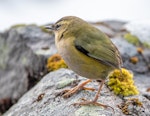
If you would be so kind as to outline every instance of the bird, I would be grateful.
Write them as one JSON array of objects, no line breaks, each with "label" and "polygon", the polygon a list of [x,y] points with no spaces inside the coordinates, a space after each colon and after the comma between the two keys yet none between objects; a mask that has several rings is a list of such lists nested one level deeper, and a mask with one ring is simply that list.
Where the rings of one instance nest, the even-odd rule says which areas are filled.
[{"label": "bird", "polygon": [[49,29],[53,31],[55,35],[55,43],[58,50],[58,52],[62,57],[70,69],[71,69],[76,73],[81,76],[82,76],[88,79],[87,80],[68,91],[62,96],[66,98],[71,96],[71,95],[84,88],[85,85],[93,80],[96,80],[101,82],[99,86],[98,90],[93,100],[85,100],[82,102],[76,104],[83,105],[89,105],[91,104],[106,107],[108,107],[108,105],[102,104],[98,102],[97,101],[100,95],[100,91],[101,91],[106,79],[112,70],[117,69],[121,69],[122,64],[122,59],[119,51],[115,45],[113,43],[108,36],[98,29],[91,24],[78,17],[74,16],[66,16],[59,19],[55,24],[46,26],[46,29]]}]

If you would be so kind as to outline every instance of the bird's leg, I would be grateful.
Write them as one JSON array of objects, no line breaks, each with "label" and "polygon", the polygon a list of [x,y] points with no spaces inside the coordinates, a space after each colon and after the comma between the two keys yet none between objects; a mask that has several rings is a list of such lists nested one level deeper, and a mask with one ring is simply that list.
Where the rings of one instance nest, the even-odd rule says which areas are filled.
[{"label": "bird's leg", "polygon": [[93,101],[93,102],[97,102],[99,95],[100,97],[100,92],[103,86],[105,81],[103,80],[102,80],[98,90]]},{"label": "bird's leg", "polygon": [[114,112],[114,110],[111,106],[105,105],[97,102],[99,95],[100,97],[100,92],[103,86],[105,81],[103,80],[102,80],[98,90],[95,96],[94,100],[90,101],[87,100],[83,98],[82,100],[84,101],[79,103],[75,103],[72,105],[89,105],[93,104],[91,105],[101,106],[105,108],[110,107],[112,109],[113,109]]},{"label": "bird's leg", "polygon": [[87,83],[91,82],[92,80],[89,79],[80,84],[76,86],[70,90],[66,90],[68,91],[63,95],[64,98],[68,98],[69,97],[80,90],[85,89],[86,90],[90,90],[94,91],[95,89],[94,88],[90,88],[84,87]]},{"label": "bird's leg", "polygon": [[83,102],[73,104],[75,105],[85,105],[92,104],[99,105],[105,107],[107,106],[105,105],[103,105],[99,103],[97,103],[98,98],[101,90],[104,83],[104,80],[103,80],[100,85],[98,90],[94,98],[94,100],[90,101],[85,100],[87,99],[81,99],[85,101]]}]

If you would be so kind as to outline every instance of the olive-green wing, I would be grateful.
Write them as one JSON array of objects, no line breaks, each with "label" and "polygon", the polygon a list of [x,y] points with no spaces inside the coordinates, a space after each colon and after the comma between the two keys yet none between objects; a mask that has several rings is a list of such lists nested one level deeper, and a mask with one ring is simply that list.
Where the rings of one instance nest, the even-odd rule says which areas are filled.
[{"label": "olive-green wing", "polygon": [[106,65],[109,65],[116,68],[120,68],[122,64],[122,61],[118,50],[108,37],[103,33],[100,31],[96,29],[92,29],[94,30],[86,30],[86,35],[85,32],[80,34],[81,35],[78,35],[76,39],[74,41],[75,46],[77,50],[78,50],[84,54],[99,61],[100,62]]}]

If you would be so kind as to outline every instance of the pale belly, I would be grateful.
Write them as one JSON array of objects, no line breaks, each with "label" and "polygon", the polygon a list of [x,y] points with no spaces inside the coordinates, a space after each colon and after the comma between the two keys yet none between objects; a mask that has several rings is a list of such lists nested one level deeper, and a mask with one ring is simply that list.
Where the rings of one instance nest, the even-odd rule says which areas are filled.
[{"label": "pale belly", "polygon": [[71,69],[75,72],[81,76],[91,79],[94,79],[99,80],[104,79],[108,76],[109,72],[113,70],[113,68],[109,66],[101,64],[100,62],[96,60],[85,55],[79,51],[72,45],[68,45],[65,43],[66,44],[60,43],[59,42],[58,51],[65,61],[66,63],[69,67]]}]

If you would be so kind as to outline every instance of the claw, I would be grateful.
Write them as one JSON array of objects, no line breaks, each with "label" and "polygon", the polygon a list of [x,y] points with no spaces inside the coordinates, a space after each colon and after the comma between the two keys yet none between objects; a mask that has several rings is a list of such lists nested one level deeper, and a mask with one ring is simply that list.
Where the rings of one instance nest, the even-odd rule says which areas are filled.
[{"label": "claw", "polygon": [[108,107],[112,109],[113,111],[113,113],[115,113],[114,108],[108,105],[106,105],[93,101],[89,101],[83,98],[82,97],[83,102],[77,103],[75,103],[71,104],[75,106],[78,105],[90,105],[101,106],[105,108],[109,108]]}]

